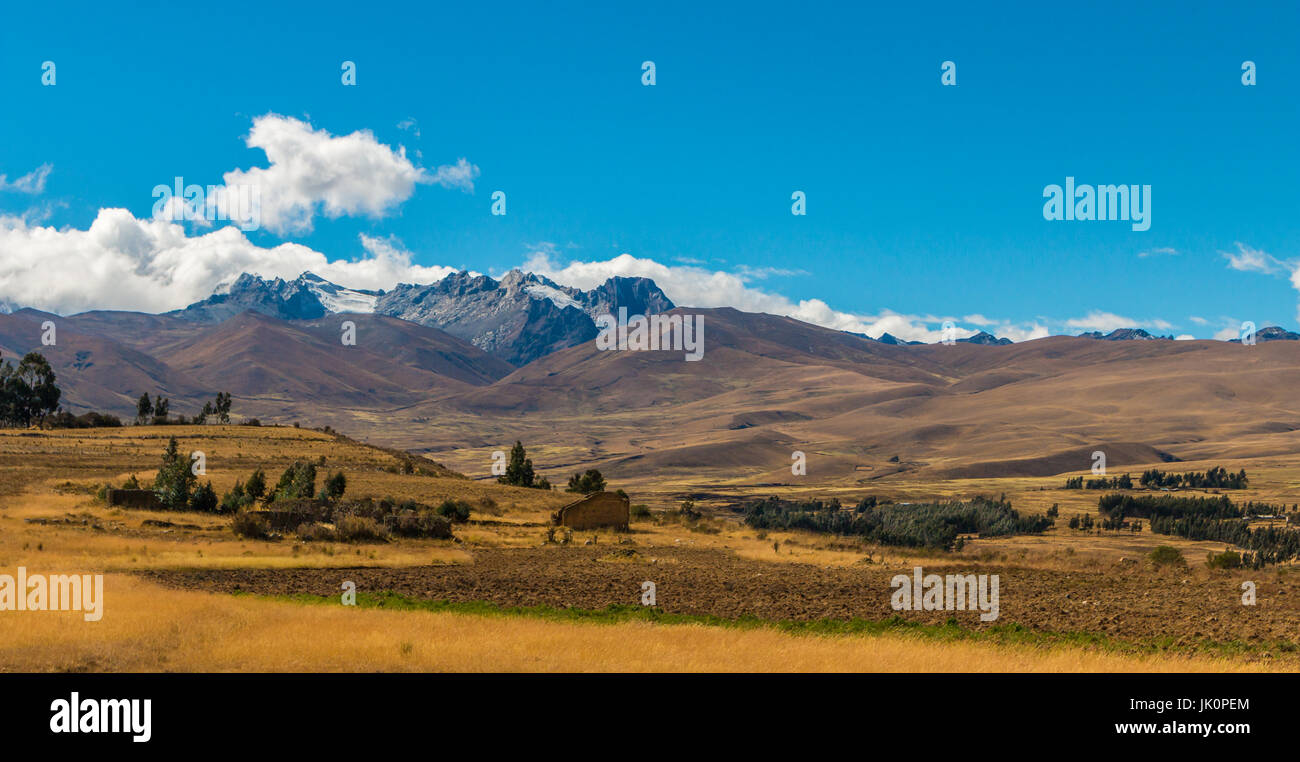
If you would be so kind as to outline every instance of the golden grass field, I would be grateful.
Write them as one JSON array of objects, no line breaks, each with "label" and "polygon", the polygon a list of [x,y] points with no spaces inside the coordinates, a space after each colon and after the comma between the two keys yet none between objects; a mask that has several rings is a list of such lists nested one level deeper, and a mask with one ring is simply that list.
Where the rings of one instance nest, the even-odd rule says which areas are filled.
[{"label": "golden grass field", "polygon": [[[1179,653],[1142,654],[1069,646],[1026,646],[978,642],[938,642],[904,634],[830,636],[691,624],[563,622],[520,616],[350,608],[164,587],[131,574],[138,569],[253,569],[389,567],[472,564],[475,547],[536,547],[544,536],[549,513],[572,497],[473,480],[430,466],[434,475],[398,474],[399,454],[316,431],[291,427],[173,426],[59,431],[0,431],[0,574],[22,565],[37,573],[105,573],[105,617],[88,623],[75,613],[0,612],[0,671],[1179,671],[1294,670],[1297,663]],[[110,509],[93,498],[100,483],[151,479],[168,438],[176,435],[183,451],[203,450],[207,457],[208,476],[220,494],[260,466],[272,480],[295,459],[325,460],[324,470],[343,470],[352,496],[393,496],[433,503],[451,496],[474,503],[476,523],[458,527],[456,541],[409,540],[364,544],[245,541],[231,533],[227,516]],[[801,532],[760,533],[716,513],[694,527],[666,520],[636,523],[636,545],[707,548],[767,562],[844,566],[870,561],[891,566],[1011,563],[1028,569],[1083,570],[1111,569],[1120,557],[1140,558],[1158,543],[1179,546],[1194,569],[1216,545],[1141,534],[1084,534],[1059,527],[1043,535],[971,542],[959,556],[867,547]],[[900,481],[873,492],[901,499],[1006,493],[1019,510],[1037,512],[1059,503],[1062,517],[1095,509],[1096,493],[1060,490],[1065,476],[1037,478],[953,480],[925,484]],[[1292,502],[1300,492],[1300,465],[1277,461],[1221,464],[1250,469],[1253,488],[1233,498]],[[848,502],[867,492],[840,489],[764,490],[757,493],[839,495]],[[610,533],[578,532],[573,542],[616,543]],[[672,508],[671,486],[660,485],[654,509]],[[1201,469],[1207,464],[1179,463],[1179,470]]]}]

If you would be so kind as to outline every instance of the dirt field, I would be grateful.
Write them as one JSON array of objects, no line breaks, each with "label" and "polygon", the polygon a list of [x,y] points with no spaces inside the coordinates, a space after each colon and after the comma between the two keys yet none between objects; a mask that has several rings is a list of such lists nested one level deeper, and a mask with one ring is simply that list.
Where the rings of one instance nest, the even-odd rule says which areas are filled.
[{"label": "dirt field", "polygon": [[[289,570],[222,569],[141,571],[143,577],[181,588],[265,594],[337,595],[344,579],[356,583],[358,591],[387,591],[429,600],[487,601],[506,606],[542,606],[594,609],[638,603],[643,580],[656,583],[657,605],[663,612],[715,616],[732,620],[747,616],[765,620],[886,619],[896,614],[921,623],[940,624],[953,617],[965,628],[984,629],[1015,623],[1039,631],[1096,633],[1138,643],[1164,639],[1193,650],[1202,641],[1247,643],[1268,654],[1271,645],[1293,640],[1300,629],[1300,579],[1294,574],[1260,573],[1216,574],[1155,571],[1135,564],[1130,568],[1094,573],[984,566],[978,572],[1000,576],[1000,616],[995,622],[980,622],[977,612],[896,612],[890,607],[891,579],[900,569],[830,567],[754,561],[711,549],[603,547],[474,550],[471,563],[432,567]],[[1255,606],[1241,605],[1241,581],[1256,580],[1258,599]],[[933,567],[925,572],[963,572],[969,569]],[[1291,656],[1285,650],[1265,658]]]}]

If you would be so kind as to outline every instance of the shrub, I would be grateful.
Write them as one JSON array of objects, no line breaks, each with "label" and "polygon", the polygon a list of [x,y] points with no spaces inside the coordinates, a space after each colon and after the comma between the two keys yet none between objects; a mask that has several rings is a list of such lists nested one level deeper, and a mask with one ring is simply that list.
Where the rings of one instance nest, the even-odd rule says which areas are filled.
[{"label": "shrub", "polygon": [[384,542],[388,540],[387,534],[381,526],[375,520],[365,516],[345,515],[336,520],[336,535],[338,540],[344,542]]},{"label": "shrub", "polygon": [[270,539],[270,528],[266,519],[255,512],[244,511],[236,514],[232,520],[232,530],[236,535],[252,539]]},{"label": "shrub", "polygon": [[425,509],[418,511],[403,511],[399,513],[389,515],[386,519],[386,524],[393,533],[403,537],[439,539],[451,539],[453,535],[449,519],[430,510]]},{"label": "shrub", "polygon": [[1213,569],[1234,569],[1241,568],[1243,564],[1241,554],[1229,549],[1219,554],[1207,553],[1207,567]]},{"label": "shrub", "polygon": [[325,525],[317,522],[310,522],[300,525],[296,531],[297,536],[302,540],[307,542],[318,541],[330,542],[338,540],[338,535],[336,531]]},{"label": "shrub", "polygon": [[460,523],[466,522],[469,518],[471,510],[471,506],[464,501],[448,499],[438,506],[436,510],[437,514],[446,518],[450,521]]},{"label": "shrub", "polygon": [[1161,545],[1152,550],[1148,557],[1156,566],[1185,566],[1186,562],[1181,552],[1176,548],[1169,546]]},{"label": "shrub", "polygon": [[644,504],[631,505],[630,514],[633,519],[647,519],[651,516],[651,512],[648,506]]}]

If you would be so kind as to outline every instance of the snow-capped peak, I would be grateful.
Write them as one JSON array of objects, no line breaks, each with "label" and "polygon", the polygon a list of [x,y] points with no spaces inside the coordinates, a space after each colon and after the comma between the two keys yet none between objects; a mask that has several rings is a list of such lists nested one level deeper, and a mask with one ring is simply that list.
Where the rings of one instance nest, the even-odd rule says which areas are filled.
[{"label": "snow-capped peak", "polygon": [[534,298],[543,299],[550,299],[558,308],[573,307],[582,309],[582,305],[566,293],[552,286],[539,283],[533,283],[524,287],[525,292]]},{"label": "snow-capped peak", "polygon": [[303,286],[317,298],[325,309],[332,313],[373,313],[379,292],[346,288],[325,280],[311,272],[302,274],[299,279]]}]

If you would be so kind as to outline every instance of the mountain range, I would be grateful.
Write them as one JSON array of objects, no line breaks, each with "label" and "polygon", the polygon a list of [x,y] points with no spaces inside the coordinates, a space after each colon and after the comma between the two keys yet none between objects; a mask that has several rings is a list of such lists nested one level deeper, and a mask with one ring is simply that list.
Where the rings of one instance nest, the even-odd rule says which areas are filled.
[{"label": "mountain range", "polygon": [[523,365],[549,353],[596,337],[595,318],[602,313],[616,314],[622,306],[631,314],[657,314],[675,307],[653,281],[643,278],[612,277],[591,292],[563,286],[536,274],[513,270],[498,281],[485,275],[459,271],[429,285],[401,284],[386,292],[343,288],[309,272],[289,282],[279,278],[268,280],[248,274],[241,275],[229,289],[168,315],[191,321],[215,324],[248,310],[283,320],[311,320],[342,313],[383,315],[438,329],[465,340],[512,365]]},{"label": "mountain range", "polygon": [[[71,411],[95,409],[131,418],[140,393],[168,396],[174,412],[189,415],[221,390],[233,393],[235,417],[324,425],[383,444],[423,451],[472,476],[487,473],[491,452],[523,439],[539,468],[564,471],[594,466],[629,485],[677,476],[697,484],[789,484],[791,452],[807,453],[809,482],[858,486],[910,472],[945,478],[1049,474],[1088,468],[1090,452],[1103,448],[1114,467],[1179,459],[1257,457],[1300,451],[1300,406],[1291,390],[1300,382],[1300,343],[1280,327],[1259,330],[1259,347],[1221,341],[1162,341],[1139,329],[1078,337],[1060,336],[1014,343],[982,333],[950,346],[878,340],[767,314],[676,307],[650,279],[616,277],[589,291],[563,287],[537,275],[514,271],[500,279],[460,272],[430,285],[401,285],[385,292],[345,289],[309,273],[291,281],[243,276],[222,293],[165,315],[100,310],[63,317],[27,308],[0,315],[0,353],[9,358],[36,349],[50,358]],[[675,351],[603,351],[597,347],[594,317],[622,307],[632,313],[698,317],[705,323],[703,360],[689,363]],[[54,321],[58,340],[43,346],[41,323]],[[343,323],[352,323],[355,343],[344,343]]]}]

